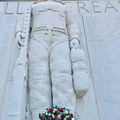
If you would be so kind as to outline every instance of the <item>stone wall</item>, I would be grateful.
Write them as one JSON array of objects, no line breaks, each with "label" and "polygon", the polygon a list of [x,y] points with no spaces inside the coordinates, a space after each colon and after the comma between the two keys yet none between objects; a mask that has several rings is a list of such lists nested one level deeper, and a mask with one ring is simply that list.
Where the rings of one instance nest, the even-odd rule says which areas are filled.
[{"label": "stone wall", "polygon": [[[93,13],[100,14],[115,14],[120,12],[120,1],[105,1],[107,0],[101,1],[89,1],[85,0],[87,1],[65,1],[66,4],[71,11],[76,14],[78,13],[81,14]],[[8,15],[23,14],[26,7],[31,4],[34,2],[29,2],[29,3],[28,5],[28,2],[20,2],[18,1],[14,2],[14,5],[13,2],[5,1],[7,2],[0,2],[0,14],[4,15],[4,14]]]},{"label": "stone wall", "polygon": [[[64,1],[68,7],[74,14],[77,23],[79,27],[81,40],[81,47],[86,53],[87,61],[88,61],[91,83],[90,89],[85,97],[77,100],[77,109],[80,114],[81,120],[119,120],[120,118],[120,89],[120,51],[119,53],[120,43],[120,1],[115,0],[113,1],[105,1],[107,0],[99,1],[91,1],[93,0],[87,1]],[[0,116],[1,120],[7,120],[7,117],[9,109],[9,102],[12,85],[12,72],[15,66],[15,62],[18,56],[19,51],[16,45],[15,36],[14,34],[15,32],[17,21],[23,14],[27,6],[33,3],[31,2],[21,2],[17,1],[15,2],[11,2],[5,1],[7,2],[0,2],[0,60]]]}]

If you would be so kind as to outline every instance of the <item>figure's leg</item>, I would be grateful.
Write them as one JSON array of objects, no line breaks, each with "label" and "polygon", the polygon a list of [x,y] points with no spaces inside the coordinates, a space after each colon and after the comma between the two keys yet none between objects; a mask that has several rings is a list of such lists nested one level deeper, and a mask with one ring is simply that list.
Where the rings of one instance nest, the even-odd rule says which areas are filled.
[{"label": "figure's leg", "polygon": [[53,104],[54,106],[65,107],[69,109],[70,109],[70,111],[74,113],[76,98],[75,93],[73,88],[73,84],[71,72],[71,68],[70,53],[69,42],[67,41],[64,42],[59,44],[54,47],[51,52],[50,57],[50,68],[51,72],[52,88],[53,100]]},{"label": "figure's leg", "polygon": [[31,41],[29,47],[29,81],[30,97],[30,109],[32,113],[32,116],[33,120],[39,120],[39,113],[41,113],[45,111],[45,109],[51,107],[51,85],[49,75],[49,64],[48,60],[49,54],[46,48],[39,42],[32,40]]}]

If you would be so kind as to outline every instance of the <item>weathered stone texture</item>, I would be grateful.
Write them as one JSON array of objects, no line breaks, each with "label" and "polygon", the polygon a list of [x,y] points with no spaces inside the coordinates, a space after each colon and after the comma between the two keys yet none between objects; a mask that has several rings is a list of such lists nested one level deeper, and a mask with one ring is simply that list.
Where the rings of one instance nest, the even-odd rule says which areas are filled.
[{"label": "weathered stone texture", "polygon": [[16,20],[14,17],[10,17],[6,16],[4,17],[0,17],[0,112],[3,108],[3,106],[5,103],[4,104],[5,99],[6,85],[8,81],[8,75],[10,63],[11,55],[12,48],[14,37],[15,26]]},{"label": "weathered stone texture", "polygon": [[87,46],[88,48],[86,41],[86,34],[84,30],[84,23],[83,16],[79,14],[76,14],[75,17],[75,19],[78,25],[80,33],[81,47],[85,52],[87,56],[86,55],[87,59],[87,62],[89,67],[89,71],[91,82],[90,90],[89,90],[87,94],[84,98],[85,99],[77,99],[77,111],[78,109],[81,117],[81,120],[99,120],[99,118],[97,108],[95,100],[96,102],[96,100],[94,92],[94,87],[92,81],[92,76],[90,71],[91,71],[89,60],[89,56]]},{"label": "weathered stone texture", "polygon": [[118,15],[92,15],[88,16],[84,16],[85,28],[89,54],[92,71],[92,75],[94,83],[95,90],[97,103],[98,105],[98,109],[100,116],[100,120],[119,120],[120,118],[120,113],[119,115],[120,107],[120,93],[119,95],[120,89],[120,54],[119,50],[120,46],[120,31],[119,27],[120,21],[119,22],[120,16]]},{"label": "weathered stone texture", "polygon": [[[89,70],[91,74],[90,79],[91,77],[91,86],[89,91],[86,96],[82,99],[77,100],[77,109],[80,114],[81,120],[119,120],[120,118],[120,90],[120,51],[119,53],[120,45],[120,14],[119,16],[120,8],[120,1],[115,0],[109,1],[104,0],[100,1],[95,1],[89,0],[91,1],[65,1],[69,9],[77,15],[75,17],[78,24],[80,32],[81,44],[82,49],[84,49],[87,55],[88,63],[90,67]],[[33,2],[18,2],[13,3],[7,2],[0,2],[0,16],[4,14],[4,17],[0,17],[0,70],[0,113],[3,107],[4,101],[8,101],[5,97],[6,84],[8,79],[8,72],[10,75],[11,69],[12,71],[13,65],[9,68],[10,62],[10,58],[16,59],[17,53],[18,55],[18,49],[15,48],[15,40],[14,43],[14,52],[11,57],[12,44],[14,39],[14,33],[15,25],[16,21],[13,15],[22,15],[25,10],[27,5],[31,4]],[[14,54],[16,50],[17,50],[16,54]],[[0,120],[5,120],[4,118]],[[6,17],[11,16],[13,17]],[[15,59],[14,62],[15,65]]]}]

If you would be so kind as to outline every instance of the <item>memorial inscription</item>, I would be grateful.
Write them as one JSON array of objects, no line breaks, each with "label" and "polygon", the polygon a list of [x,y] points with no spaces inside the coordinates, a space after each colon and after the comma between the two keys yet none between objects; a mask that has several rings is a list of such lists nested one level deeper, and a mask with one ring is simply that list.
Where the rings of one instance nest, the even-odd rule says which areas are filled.
[{"label": "memorial inscription", "polygon": [[82,2],[78,2],[79,13],[102,13],[115,12],[119,12],[120,10],[119,6],[120,8],[119,1],[80,1]]},{"label": "memorial inscription", "polygon": [[[66,1],[64,2],[69,9],[75,13],[85,14],[86,13],[116,13],[120,12],[120,1],[73,1],[75,2],[71,1]],[[18,15],[23,14],[27,6],[33,3],[34,2],[14,2],[14,5],[13,2],[7,2],[5,3],[1,2],[0,5],[1,6],[0,9],[0,14],[11,15]],[[3,4],[5,7],[4,11],[3,9]]]},{"label": "memorial inscription", "polygon": [[[120,76],[119,71],[120,65],[119,63],[120,59],[119,50],[120,46],[119,39],[120,38],[119,23],[120,1],[114,0],[101,0],[103,1],[97,0],[92,0],[88,1],[88,0],[83,1],[64,1],[67,6],[69,10],[73,11],[75,15],[75,18],[79,27],[81,38],[80,36],[81,44],[82,48],[85,50],[88,55],[88,61],[90,61],[90,70],[93,77],[92,86],[87,95],[82,99],[77,99],[78,103],[76,104],[77,108],[76,111],[79,112],[80,118],[82,120],[109,120],[114,120],[112,119],[120,120],[120,113],[119,115],[120,108],[119,102],[120,94],[119,96],[120,86],[119,80]],[[14,56],[15,52],[18,56],[18,50],[14,39],[16,26],[14,26],[17,21],[17,16],[22,16],[25,11],[26,7],[32,4],[34,2],[20,2],[20,0],[17,2],[10,2],[7,0],[7,2],[0,2],[0,18],[1,22],[0,27],[1,28],[0,32],[1,36],[0,47],[1,51],[0,52],[0,57],[1,55],[0,62],[1,66],[0,75],[2,76],[0,82],[0,112],[0,120],[6,120],[7,116],[11,120],[12,118],[15,120],[15,115],[16,117],[20,116],[21,117],[19,113],[16,109],[19,105],[23,108],[20,104],[15,107],[13,99],[10,100],[8,96],[12,95],[17,96],[16,98],[18,101],[19,91],[18,96],[13,94],[19,89],[13,85],[15,87],[12,94],[11,89],[8,88],[7,84],[9,79],[6,75],[10,74],[10,80],[13,80],[11,75],[14,65],[11,70],[11,63],[10,58],[16,60]],[[13,54],[11,51],[11,47],[12,41],[16,48]],[[26,120],[30,120],[29,117],[30,117],[26,111]],[[9,32],[10,35],[7,34],[9,29],[13,33]],[[12,20],[14,23],[10,22],[10,17]],[[9,90],[6,93],[6,87]],[[9,102],[12,103],[11,106],[9,106]],[[16,19],[12,18],[16,15]],[[85,49],[83,46],[86,44]],[[29,104],[28,100],[27,102],[28,106]],[[8,111],[8,108],[12,108]],[[9,81],[11,85],[11,83],[13,82]],[[22,114],[23,118],[25,116]],[[116,14],[115,16],[112,14]],[[13,107],[11,107],[14,106],[14,110]]]}]

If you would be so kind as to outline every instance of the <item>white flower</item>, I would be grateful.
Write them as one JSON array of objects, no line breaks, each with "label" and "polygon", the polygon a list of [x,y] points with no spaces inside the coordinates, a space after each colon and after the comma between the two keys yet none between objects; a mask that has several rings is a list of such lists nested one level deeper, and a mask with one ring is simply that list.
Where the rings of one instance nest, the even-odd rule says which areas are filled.
[{"label": "white flower", "polygon": [[66,117],[67,118],[69,118],[68,114]]},{"label": "white flower", "polygon": [[75,118],[72,118],[72,120],[75,120]]},{"label": "white flower", "polygon": [[68,119],[67,118],[67,116],[65,116],[64,120]]},{"label": "white flower", "polygon": [[53,110],[53,114],[54,113],[58,110],[54,108]]},{"label": "white flower", "polygon": [[68,114],[69,113],[68,110],[64,110],[66,111],[63,113]]},{"label": "white flower", "polygon": [[50,116],[51,116],[51,113],[47,114]]},{"label": "white flower", "polygon": [[55,118],[54,114],[52,114],[52,118]]},{"label": "white flower", "polygon": [[48,113],[46,113],[44,114],[48,115]]},{"label": "white flower", "polygon": [[59,113],[58,118],[61,118],[61,115]]}]

